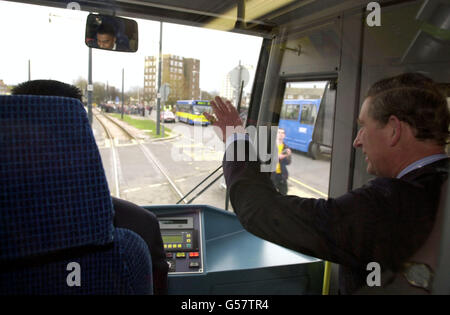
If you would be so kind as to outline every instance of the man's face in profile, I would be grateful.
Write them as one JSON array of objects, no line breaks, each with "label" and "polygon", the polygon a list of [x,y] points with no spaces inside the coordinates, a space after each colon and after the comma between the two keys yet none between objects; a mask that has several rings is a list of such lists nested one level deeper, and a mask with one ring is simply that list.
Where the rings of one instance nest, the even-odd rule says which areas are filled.
[{"label": "man's face in profile", "polygon": [[98,32],[97,37],[97,43],[100,48],[107,49],[113,49],[116,39],[115,37],[110,34],[99,34]]},{"label": "man's face in profile", "polygon": [[391,177],[389,169],[391,157],[389,151],[389,129],[387,125],[383,126],[377,121],[372,118],[369,113],[369,109],[371,104],[371,98],[367,98],[364,102],[362,106],[358,120],[360,128],[353,144],[354,148],[361,148],[365,156],[365,160],[367,164],[367,172],[376,176]]}]

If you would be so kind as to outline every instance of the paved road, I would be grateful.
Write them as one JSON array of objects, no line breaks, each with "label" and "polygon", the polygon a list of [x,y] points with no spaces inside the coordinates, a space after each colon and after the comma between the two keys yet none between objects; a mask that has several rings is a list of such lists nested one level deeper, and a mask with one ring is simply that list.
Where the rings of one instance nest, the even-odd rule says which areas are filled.
[{"label": "paved road", "polygon": [[[221,165],[224,146],[216,136],[212,127],[195,127],[180,123],[170,124],[164,124],[180,135],[170,140],[158,141],[146,141],[145,145],[160,162],[167,171],[169,175],[183,193],[187,193],[204,178]],[[155,166],[148,162],[141,150],[136,144],[128,143],[116,143],[119,163],[118,173],[121,197],[141,205],[160,204],[173,204],[180,198],[174,194],[167,181]],[[323,159],[314,161],[302,153],[294,152],[292,163],[288,168],[290,173],[288,193],[305,197],[319,198],[325,197],[328,191],[329,160]],[[113,182],[112,165],[112,156],[109,140],[105,138],[104,131],[95,119],[92,127],[100,150],[108,181],[111,186]],[[225,191],[222,179],[211,186],[208,191],[196,199],[194,203],[211,205],[221,208],[225,207]]]}]

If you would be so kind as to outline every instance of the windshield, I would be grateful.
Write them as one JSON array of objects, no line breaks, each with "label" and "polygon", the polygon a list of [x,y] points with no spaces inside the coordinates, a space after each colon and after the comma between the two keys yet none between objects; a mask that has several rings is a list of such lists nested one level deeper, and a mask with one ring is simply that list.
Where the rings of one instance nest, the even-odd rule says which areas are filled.
[{"label": "windshield", "polygon": [[[136,19],[139,29],[139,50],[135,53],[123,53],[112,51],[92,49],[93,92],[92,96],[93,116],[92,127],[100,152],[111,194],[140,205],[163,204],[173,204],[222,164],[224,145],[216,136],[212,128],[207,126],[201,114],[205,111],[211,113],[211,106],[197,105],[192,112],[176,103],[180,100],[200,100],[209,101],[218,95],[232,100],[236,100],[235,91],[230,84],[228,74],[241,63],[249,72],[250,79],[243,92],[243,101],[248,102],[262,41],[259,37],[164,23],[162,31],[162,76],[161,85],[167,84],[168,96],[160,101],[160,113],[175,113],[175,119],[169,119],[169,114],[161,120],[158,133],[157,119],[158,99],[159,43],[160,23],[148,20]],[[0,1],[0,25],[3,30],[2,41],[9,44],[3,46],[0,61],[0,84],[5,86],[5,94],[11,93],[12,88],[22,82],[39,79],[52,79],[75,85],[82,91],[84,106],[88,100],[88,81],[89,49],[85,43],[85,29],[88,12]],[[225,208],[225,182],[219,180],[193,202]],[[26,27],[10,27],[17,24],[17,16],[28,23]],[[131,139],[116,123],[129,129],[136,138]],[[105,128],[109,129],[114,139],[107,139]],[[228,47],[224,51],[216,47]]]},{"label": "windshield", "polygon": [[198,114],[199,115],[205,112],[209,113],[213,113],[212,108],[211,106],[207,106],[197,105],[193,107],[193,110],[194,114]]}]

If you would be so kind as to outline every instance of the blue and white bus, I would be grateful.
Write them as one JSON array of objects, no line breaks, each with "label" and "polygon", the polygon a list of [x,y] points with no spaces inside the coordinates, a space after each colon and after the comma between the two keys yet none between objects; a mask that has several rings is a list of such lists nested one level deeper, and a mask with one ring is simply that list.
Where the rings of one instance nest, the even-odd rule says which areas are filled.
[{"label": "blue and white bus", "polygon": [[319,110],[321,99],[289,99],[284,101],[279,123],[279,127],[284,129],[286,134],[285,141],[286,145],[293,149],[304,152],[307,152],[312,158],[316,158],[317,147],[312,140],[315,125]]}]

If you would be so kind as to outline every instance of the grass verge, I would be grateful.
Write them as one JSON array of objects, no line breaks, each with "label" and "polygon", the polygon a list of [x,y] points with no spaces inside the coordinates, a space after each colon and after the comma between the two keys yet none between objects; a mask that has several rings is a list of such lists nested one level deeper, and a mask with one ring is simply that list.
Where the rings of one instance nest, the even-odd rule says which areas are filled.
[{"label": "grass verge", "polygon": [[[159,135],[156,134],[156,124],[157,123],[152,120],[148,119],[135,119],[131,117],[128,115],[124,115],[123,117],[123,121],[136,128],[141,130],[145,130],[146,134],[150,135],[153,138],[162,138],[162,123],[161,126],[161,134]],[[108,115],[110,115],[115,118],[120,119],[121,119],[121,114],[117,113],[112,113]],[[165,137],[169,136],[168,135],[171,131],[172,130],[164,126],[165,133]]]}]

